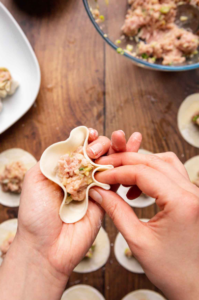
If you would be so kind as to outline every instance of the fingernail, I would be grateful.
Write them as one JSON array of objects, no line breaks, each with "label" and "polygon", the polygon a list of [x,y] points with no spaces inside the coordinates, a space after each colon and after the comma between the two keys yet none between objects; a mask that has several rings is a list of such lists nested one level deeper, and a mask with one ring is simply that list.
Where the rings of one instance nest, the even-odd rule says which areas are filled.
[{"label": "fingernail", "polygon": [[96,190],[92,189],[90,189],[89,194],[90,197],[95,201],[100,204],[102,203],[102,197]]},{"label": "fingernail", "polygon": [[89,152],[90,150],[94,156],[96,156],[100,154],[103,150],[103,146],[99,143],[97,143],[88,148]]},{"label": "fingernail", "polygon": [[118,130],[124,134],[125,137],[125,132],[122,130]]},{"label": "fingernail", "polygon": [[139,141],[143,140],[142,139],[142,137],[140,133],[139,132],[135,132],[134,134],[133,132],[132,139]]}]

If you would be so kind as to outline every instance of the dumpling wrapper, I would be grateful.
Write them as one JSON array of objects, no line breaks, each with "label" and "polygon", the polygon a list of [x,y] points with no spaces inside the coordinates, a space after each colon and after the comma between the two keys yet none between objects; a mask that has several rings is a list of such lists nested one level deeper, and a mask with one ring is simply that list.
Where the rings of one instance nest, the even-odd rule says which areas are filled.
[{"label": "dumpling wrapper", "polygon": [[198,147],[199,149],[199,126],[193,124],[191,120],[195,113],[199,112],[199,93],[188,96],[185,100],[184,100],[179,109],[177,119],[178,123],[178,127],[181,134],[186,141],[193,146]]},{"label": "dumpling wrapper", "polygon": [[[59,142],[52,145],[46,149],[42,155],[40,162],[40,168],[42,173],[50,180],[57,184],[63,189],[64,193],[64,198],[60,208],[59,214],[62,221],[66,223],[74,223],[82,219],[85,215],[87,211],[88,205],[89,194],[89,189],[94,186],[98,186],[104,189],[109,190],[110,186],[106,184],[101,183],[96,180],[94,176],[96,172],[111,169],[114,167],[112,166],[104,166],[95,164],[87,155],[86,150],[88,143],[89,132],[88,128],[84,126],[80,126],[72,130],[69,137],[66,141]],[[67,193],[65,188],[62,184],[57,174],[58,166],[58,162],[61,156],[75,151],[79,146],[83,146],[84,155],[91,164],[97,168],[93,170],[92,176],[93,182],[87,188],[86,194],[86,198],[82,201],[71,201],[69,204],[67,201]]]},{"label": "dumpling wrapper", "polygon": [[[155,199],[149,196],[141,194],[139,197],[133,200],[129,200],[127,196],[127,194],[129,190],[131,187],[126,187],[122,185],[121,184],[117,192],[117,193],[120,197],[124,199],[124,201],[128,203],[131,207],[135,207],[140,208],[147,207],[155,203]],[[138,152],[139,153],[148,155],[153,153],[144,149],[140,149]]]},{"label": "dumpling wrapper", "polygon": [[[125,256],[125,249],[129,248],[129,247],[126,241],[120,232],[117,236],[116,238],[114,246],[114,250],[115,256],[119,264],[129,271],[135,273],[139,274],[143,274],[145,273],[139,262],[133,257],[129,258]],[[144,222],[148,222],[150,220],[148,219],[140,219],[140,221]]]},{"label": "dumpling wrapper", "polygon": [[156,292],[149,290],[144,289],[140,289],[132,292],[126,295],[122,300],[166,300],[163,296]]},{"label": "dumpling wrapper", "polygon": [[[33,167],[37,162],[37,160],[29,153],[21,149],[17,148],[13,148],[5,151],[0,154],[0,173],[4,172],[5,165],[9,164],[13,162],[20,161],[24,164],[28,171],[31,167]],[[3,192],[0,184],[0,204],[10,207],[18,207],[20,202],[20,194],[8,192]]]},{"label": "dumpling wrapper", "polygon": [[109,257],[110,253],[110,242],[108,236],[108,235],[105,230],[101,227],[99,232],[96,238],[95,243],[96,243],[92,258],[84,258],[77,266],[74,270],[74,272],[81,273],[87,273],[95,271],[99,269],[104,265],[105,265]]},{"label": "dumpling wrapper", "polygon": [[[0,224],[0,245],[2,245],[2,244],[9,236],[10,235],[15,235],[17,231],[18,221],[17,219],[12,219],[8,220]],[[0,265],[1,265],[3,261],[2,257],[0,257]]]},{"label": "dumpling wrapper", "polygon": [[105,299],[99,291],[92,287],[88,285],[76,285],[66,290],[62,296],[61,300],[105,300]]},{"label": "dumpling wrapper", "polygon": [[188,160],[184,165],[188,173],[190,180],[191,181],[193,182],[194,181],[199,177],[198,175],[199,173],[199,155],[197,156],[196,156]]}]

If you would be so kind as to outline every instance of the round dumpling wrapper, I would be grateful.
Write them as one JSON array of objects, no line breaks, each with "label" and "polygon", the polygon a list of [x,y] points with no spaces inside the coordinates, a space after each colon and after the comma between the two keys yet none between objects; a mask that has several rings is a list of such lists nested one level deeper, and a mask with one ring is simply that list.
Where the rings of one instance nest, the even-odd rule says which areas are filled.
[{"label": "round dumpling wrapper", "polygon": [[166,300],[163,296],[156,292],[148,290],[143,290],[145,289],[141,290],[134,291],[126,295],[122,300]]},{"label": "round dumpling wrapper", "polygon": [[99,291],[92,287],[87,285],[77,285],[73,287],[72,287],[65,291],[63,295],[62,296],[61,300],[105,300],[105,299]]},{"label": "round dumpling wrapper", "polygon": [[[36,159],[29,153],[21,149],[17,148],[13,148],[5,151],[0,154],[0,174],[4,171],[5,165],[9,164],[13,162],[20,161],[24,164],[28,171],[31,167],[32,167],[37,163]],[[11,207],[15,207],[19,206],[20,200],[20,194],[13,193],[9,192],[3,192],[1,186],[0,187],[0,204]]]},{"label": "round dumpling wrapper", "polygon": [[105,265],[109,257],[110,253],[110,242],[108,236],[108,235],[105,230],[101,227],[99,232],[96,238],[95,243],[96,243],[92,258],[84,258],[77,266],[74,270],[74,272],[81,273],[87,273],[95,271],[99,269],[104,265]]},{"label": "round dumpling wrapper", "polygon": [[[130,189],[130,187],[125,187],[122,185],[120,185],[119,190],[118,188],[117,194],[124,199],[124,201],[128,203],[131,207],[135,207],[140,208],[147,207],[155,203],[155,199],[144,194],[142,194],[137,198],[133,200],[129,200],[127,196],[127,194]],[[153,153],[144,149],[140,149],[138,152],[139,153],[148,155]]]},{"label": "round dumpling wrapper", "polygon": [[196,125],[192,123],[192,118],[195,114],[199,112],[199,92],[198,94],[194,94],[187,97],[182,103],[179,109],[177,119],[178,123],[178,127],[181,134],[186,141],[193,146],[198,147],[199,149],[199,126]]},{"label": "round dumpling wrapper", "polygon": [[184,165],[188,173],[190,180],[191,181],[193,182],[194,181],[199,177],[198,175],[199,173],[199,155],[197,156],[196,156],[188,160]]},{"label": "round dumpling wrapper", "polygon": [[[128,258],[128,257],[125,256],[125,249],[129,248],[129,247],[126,241],[120,232],[119,232],[116,238],[114,246],[114,250],[115,256],[120,265],[122,266],[129,271],[135,273],[140,274],[144,274],[144,270],[143,269],[137,260],[133,257]],[[144,222],[148,222],[150,220],[146,219],[140,219],[140,221]]]}]

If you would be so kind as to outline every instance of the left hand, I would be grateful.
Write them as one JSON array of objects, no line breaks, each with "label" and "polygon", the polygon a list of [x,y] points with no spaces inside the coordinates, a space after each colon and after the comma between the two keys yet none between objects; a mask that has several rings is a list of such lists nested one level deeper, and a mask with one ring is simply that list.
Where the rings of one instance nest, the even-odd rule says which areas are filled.
[{"label": "left hand", "polygon": [[[34,249],[34,251],[44,258],[46,263],[51,270],[62,277],[63,281],[67,280],[75,266],[79,263],[93,243],[99,230],[104,215],[104,211],[96,202],[89,201],[88,211],[83,219],[74,224],[66,224],[62,222],[59,216],[59,209],[64,196],[59,186],[49,180],[41,174],[39,163],[26,174],[23,187],[19,212],[19,222],[17,234],[13,244],[17,243],[22,246],[21,252],[25,246],[29,245],[29,250]],[[112,153],[118,151],[125,151],[126,149],[136,151],[139,149],[141,141],[141,134],[134,133],[126,145],[125,134],[121,131],[117,131],[112,134],[112,146],[109,139],[105,137],[99,137],[96,131],[90,128],[90,134],[89,141],[92,142],[88,145],[87,152],[90,157],[95,159],[103,155],[108,152]]]}]

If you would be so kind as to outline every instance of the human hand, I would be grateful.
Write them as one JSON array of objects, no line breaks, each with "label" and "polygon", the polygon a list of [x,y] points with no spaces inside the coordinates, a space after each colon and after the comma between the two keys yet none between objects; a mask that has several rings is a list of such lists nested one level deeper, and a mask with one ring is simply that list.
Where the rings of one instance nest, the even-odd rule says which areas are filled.
[{"label": "human hand", "polygon": [[96,179],[107,184],[111,184],[136,185],[142,191],[151,197],[156,198],[156,202],[161,210],[147,223],[141,222],[134,213],[131,207],[116,194],[110,191],[105,191],[99,188],[90,189],[90,196],[104,208],[126,240],[131,250],[142,266],[151,282],[161,289],[169,300],[197,299],[199,292],[197,281],[199,277],[199,237],[198,233],[199,223],[199,189],[191,183],[184,167],[177,157],[173,153],[169,153],[153,155],[148,155],[129,153],[123,153],[101,158],[96,162],[102,164],[112,164],[116,167],[115,169],[96,174]]},{"label": "human hand", "polygon": [[[42,285],[42,290],[47,281],[50,286],[49,292],[52,297],[52,287],[58,286],[58,290],[62,292],[69,276],[73,269],[85,255],[95,239],[101,224],[104,213],[103,209],[95,202],[89,201],[89,207],[86,215],[80,222],[73,224],[63,224],[59,216],[59,209],[63,198],[63,194],[60,188],[55,184],[47,179],[41,172],[38,164],[29,171],[26,175],[23,187],[19,212],[19,223],[17,235],[7,255],[3,265],[5,270],[10,268],[4,263],[10,261],[12,257],[16,265],[16,259],[20,260],[20,269],[22,274],[23,265],[27,271],[27,262],[33,266],[35,266],[33,271],[28,264],[28,272],[29,276],[36,274],[41,283],[36,283]],[[109,139],[105,137],[98,137],[98,133],[94,130],[90,128],[89,145],[86,151],[91,158],[97,158],[105,153],[130,149],[138,151],[141,141],[141,135],[138,133],[134,133],[126,145],[125,134],[121,131],[114,132],[112,136],[112,146]],[[57,299],[61,295],[59,291]],[[44,282],[40,279],[46,279]],[[29,277],[24,275],[25,278]]]}]

